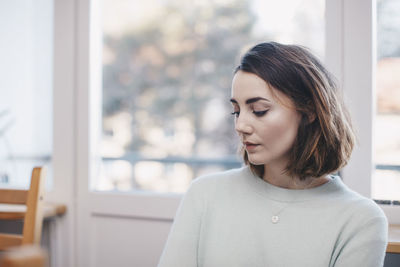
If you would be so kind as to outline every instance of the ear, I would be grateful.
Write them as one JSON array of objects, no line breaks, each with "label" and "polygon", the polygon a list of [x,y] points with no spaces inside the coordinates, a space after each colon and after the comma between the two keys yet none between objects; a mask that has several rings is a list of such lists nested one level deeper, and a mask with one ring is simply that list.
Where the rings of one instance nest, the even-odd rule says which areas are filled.
[{"label": "ear", "polygon": [[306,120],[306,124],[310,124],[315,121],[316,117],[316,114],[311,112],[309,113],[303,113],[303,118],[305,122]]},{"label": "ear", "polygon": [[307,116],[308,122],[310,124],[315,121],[316,117],[316,114],[314,113],[309,113],[305,116]]}]

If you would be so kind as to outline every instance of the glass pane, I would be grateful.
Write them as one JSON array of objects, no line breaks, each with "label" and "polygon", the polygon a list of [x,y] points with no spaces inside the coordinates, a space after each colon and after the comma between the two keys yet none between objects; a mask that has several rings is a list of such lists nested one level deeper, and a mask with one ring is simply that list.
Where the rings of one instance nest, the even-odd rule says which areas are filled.
[{"label": "glass pane", "polygon": [[144,190],[162,192],[184,192],[191,180],[199,175],[241,166],[239,158],[236,154],[238,141],[234,129],[229,99],[231,80],[241,52],[260,41],[275,41],[301,44],[309,47],[322,57],[324,53],[324,0],[295,1],[235,0],[204,0],[200,1],[168,0],[129,1],[125,0],[102,0],[103,59],[102,88],[103,101],[102,118],[103,131],[101,140],[101,171],[94,182],[94,190]]},{"label": "glass pane", "polygon": [[[28,188],[32,169],[36,165],[50,165],[52,149],[52,29],[53,2],[49,0],[39,1],[22,0],[20,1],[0,1],[0,35],[2,39],[0,53],[1,62],[0,67],[1,78],[0,83],[0,182],[2,186],[7,186]],[[47,180],[49,187],[51,184],[51,172],[50,167]]]},{"label": "glass pane", "polygon": [[373,197],[377,199],[387,199],[396,200],[400,199],[400,97],[400,38],[400,5],[400,1],[390,0],[379,0],[377,3],[377,71],[376,75],[377,109],[374,131],[375,153],[375,159],[376,169],[373,178]]}]

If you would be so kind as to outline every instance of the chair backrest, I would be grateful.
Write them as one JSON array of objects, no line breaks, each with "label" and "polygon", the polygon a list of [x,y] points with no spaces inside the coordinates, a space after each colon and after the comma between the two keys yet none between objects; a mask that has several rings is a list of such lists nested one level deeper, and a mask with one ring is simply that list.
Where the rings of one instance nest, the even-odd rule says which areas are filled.
[{"label": "chair backrest", "polygon": [[[46,171],[44,167],[35,167],[32,172],[31,181],[29,190],[9,189],[0,189],[0,203],[14,205],[26,205],[26,210],[23,214],[23,229],[22,234],[10,234],[0,233],[0,250],[4,250],[11,247],[29,244],[39,244],[40,242],[43,217],[43,207],[44,183]],[[4,219],[15,219],[17,213],[10,212],[7,216],[7,212],[1,216]]]}]

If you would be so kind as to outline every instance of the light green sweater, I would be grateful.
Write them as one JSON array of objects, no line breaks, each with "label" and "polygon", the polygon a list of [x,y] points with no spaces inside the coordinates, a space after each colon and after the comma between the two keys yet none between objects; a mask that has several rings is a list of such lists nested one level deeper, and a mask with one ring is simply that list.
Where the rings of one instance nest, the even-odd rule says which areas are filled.
[{"label": "light green sweater", "polygon": [[[207,267],[318,267],[332,266],[339,267],[378,267],[383,265],[387,240],[387,219],[379,207],[372,201],[349,189],[338,176],[332,176],[330,181],[318,187],[302,190],[293,190],[276,187],[253,175],[248,167],[242,168],[199,178],[193,181],[179,208],[158,266],[163,267],[192,267],[196,266]],[[278,223],[272,223],[271,217],[281,210]]]}]

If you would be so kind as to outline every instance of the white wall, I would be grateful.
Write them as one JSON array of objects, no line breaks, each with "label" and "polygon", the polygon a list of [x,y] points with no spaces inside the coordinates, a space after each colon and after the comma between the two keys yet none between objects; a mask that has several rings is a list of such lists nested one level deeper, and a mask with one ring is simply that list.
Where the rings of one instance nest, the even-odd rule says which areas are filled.
[{"label": "white wall", "polygon": [[[13,123],[4,135],[0,137],[0,160],[8,157],[19,156],[51,156],[52,148],[52,50],[53,43],[52,26],[52,12],[53,8],[52,0],[22,0],[20,1],[0,1],[0,33],[1,43],[0,56],[1,60],[0,69],[2,76],[0,80],[0,111],[7,109],[9,114],[0,118],[0,129],[9,122]],[[27,186],[33,162],[29,161],[3,161],[2,166],[10,173],[12,184],[18,186]]]}]

